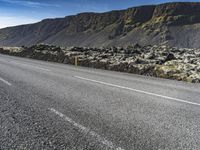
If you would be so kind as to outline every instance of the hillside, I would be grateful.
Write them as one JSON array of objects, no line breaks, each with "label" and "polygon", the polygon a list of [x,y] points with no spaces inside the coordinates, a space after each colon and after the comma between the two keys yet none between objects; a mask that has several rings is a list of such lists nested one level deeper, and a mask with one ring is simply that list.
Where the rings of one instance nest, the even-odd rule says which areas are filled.
[{"label": "hillside", "polygon": [[123,46],[133,45],[137,43],[141,45],[156,44],[165,44],[170,46],[194,48],[200,48],[200,13],[200,3],[165,3],[167,4],[134,7],[126,10],[106,12],[107,13],[82,13],[77,15],[54,19],[47,19],[37,23],[6,28],[0,30],[0,45],[5,46],[20,46],[25,45],[27,46],[35,44],[42,43],[64,46],[88,46],[92,47]]}]

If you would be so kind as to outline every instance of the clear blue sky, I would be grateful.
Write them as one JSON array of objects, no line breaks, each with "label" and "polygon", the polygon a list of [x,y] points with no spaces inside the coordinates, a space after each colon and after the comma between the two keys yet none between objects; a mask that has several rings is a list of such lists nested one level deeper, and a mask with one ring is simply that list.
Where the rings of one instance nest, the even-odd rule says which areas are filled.
[{"label": "clear blue sky", "polygon": [[[176,0],[0,0],[0,28],[22,24],[31,23],[39,21],[45,18],[49,18],[62,17],[83,12],[103,12],[111,10],[122,9],[123,9],[135,6],[142,5],[155,4],[169,2],[173,2]],[[191,1],[189,0],[178,0],[182,2],[187,1]],[[196,0],[196,2],[200,2],[200,0]]]}]

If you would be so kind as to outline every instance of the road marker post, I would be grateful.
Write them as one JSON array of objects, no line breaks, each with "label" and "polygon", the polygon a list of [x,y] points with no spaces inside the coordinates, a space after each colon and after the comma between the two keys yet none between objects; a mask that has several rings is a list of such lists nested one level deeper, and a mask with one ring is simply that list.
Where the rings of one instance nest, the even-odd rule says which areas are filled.
[{"label": "road marker post", "polygon": [[75,56],[75,66],[78,66],[78,56]]}]

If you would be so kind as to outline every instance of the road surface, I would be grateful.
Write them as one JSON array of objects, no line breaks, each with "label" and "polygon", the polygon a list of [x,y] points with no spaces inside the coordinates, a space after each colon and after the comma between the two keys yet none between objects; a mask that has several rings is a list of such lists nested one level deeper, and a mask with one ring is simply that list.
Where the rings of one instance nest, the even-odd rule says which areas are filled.
[{"label": "road surface", "polygon": [[8,56],[0,54],[0,149],[38,149],[93,150],[173,150],[200,149],[200,84],[193,84],[136,75],[74,66]]}]

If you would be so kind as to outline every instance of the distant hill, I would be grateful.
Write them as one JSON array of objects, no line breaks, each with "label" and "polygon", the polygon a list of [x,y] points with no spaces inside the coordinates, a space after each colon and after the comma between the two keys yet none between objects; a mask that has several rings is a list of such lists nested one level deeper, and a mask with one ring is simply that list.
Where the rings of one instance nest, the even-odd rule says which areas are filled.
[{"label": "distant hill", "polygon": [[37,23],[6,28],[0,30],[0,45],[7,46],[20,46],[25,45],[27,46],[40,43],[52,44],[62,46],[88,46],[92,47],[115,46],[124,46],[133,45],[137,43],[141,45],[154,44],[166,44],[172,46],[180,47],[199,48],[200,46],[200,3],[192,3],[188,2],[182,3],[176,2],[178,3],[168,3],[157,5],[135,7],[124,10],[107,12],[105,13],[83,13],[76,15],[63,18],[53,19],[47,19]]}]

